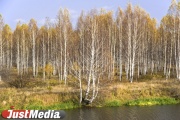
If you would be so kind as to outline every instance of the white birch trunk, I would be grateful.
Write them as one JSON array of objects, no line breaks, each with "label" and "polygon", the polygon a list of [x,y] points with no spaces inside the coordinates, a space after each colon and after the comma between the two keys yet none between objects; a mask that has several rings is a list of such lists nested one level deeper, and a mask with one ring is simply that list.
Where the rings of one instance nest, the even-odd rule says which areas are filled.
[{"label": "white birch trunk", "polygon": [[67,78],[67,29],[65,25],[64,28],[64,74],[65,86],[66,84],[67,80],[66,82]]},{"label": "white birch trunk", "polygon": [[32,56],[33,70],[33,77],[35,77],[36,73],[36,65],[35,61],[36,63],[35,54],[35,39],[34,30],[32,33]]},{"label": "white birch trunk", "polygon": [[47,79],[46,78],[45,72],[46,60],[46,50],[45,46],[44,35],[43,36],[43,80]]}]

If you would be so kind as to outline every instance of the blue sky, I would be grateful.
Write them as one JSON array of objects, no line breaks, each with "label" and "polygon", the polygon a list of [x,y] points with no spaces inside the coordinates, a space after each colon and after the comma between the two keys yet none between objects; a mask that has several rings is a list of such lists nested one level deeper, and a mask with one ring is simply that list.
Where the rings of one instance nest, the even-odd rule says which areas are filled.
[{"label": "blue sky", "polygon": [[12,29],[14,29],[16,25],[17,21],[21,20],[21,22],[28,23],[31,18],[34,18],[37,22],[39,26],[43,25],[44,23],[45,18],[48,17],[53,20],[55,19],[60,8],[68,8],[71,14],[71,21],[75,24],[79,15],[82,10],[87,11],[88,11],[94,8],[101,9],[99,8],[104,8],[108,10],[113,10],[115,13],[119,5],[122,9],[125,9],[129,1],[134,5],[138,5],[140,6],[148,12],[151,16],[152,17],[156,18],[158,22],[159,22],[164,15],[166,15],[168,9],[171,2],[171,0],[93,0],[43,0],[0,0],[0,13],[3,16],[5,23],[10,25]]}]

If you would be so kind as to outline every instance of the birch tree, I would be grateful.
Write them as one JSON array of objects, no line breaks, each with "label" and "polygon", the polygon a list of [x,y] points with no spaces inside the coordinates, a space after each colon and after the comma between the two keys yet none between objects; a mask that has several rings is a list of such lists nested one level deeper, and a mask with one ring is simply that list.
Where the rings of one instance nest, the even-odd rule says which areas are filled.
[{"label": "birch tree", "polygon": [[[3,41],[2,34],[4,24],[2,15],[0,13],[0,71],[2,68],[2,64],[3,60],[2,62],[3,50],[3,43],[2,45]],[[0,78],[1,80],[1,75]]]},{"label": "birch tree", "polygon": [[63,69],[64,68],[63,74],[63,78],[65,82],[66,85],[68,72],[67,67],[68,62],[67,58],[68,52],[67,48],[68,49],[67,47],[69,38],[68,35],[71,31],[72,27],[70,20],[69,11],[66,9],[62,10],[61,8],[58,15],[58,24],[60,28],[60,33],[62,30],[62,34],[61,38],[62,37],[64,41],[61,43],[64,43],[63,47],[63,51],[60,52],[63,52],[64,59],[63,61],[64,65]]},{"label": "birch tree", "polygon": [[36,41],[37,33],[38,27],[37,29],[36,21],[33,19],[31,19],[29,23],[30,38],[32,41],[32,65],[33,77],[37,76],[36,75]]},{"label": "birch tree", "polygon": [[122,78],[122,71],[123,73],[122,68],[123,61],[122,54],[123,54],[122,51],[123,53],[122,49],[123,51],[122,46],[122,44],[123,40],[122,42],[123,38],[123,23],[122,25],[123,21],[124,18],[122,17],[124,17],[122,9],[118,8],[118,12],[117,21],[118,31],[119,45],[119,62],[118,60],[119,64],[119,78],[121,82]]}]

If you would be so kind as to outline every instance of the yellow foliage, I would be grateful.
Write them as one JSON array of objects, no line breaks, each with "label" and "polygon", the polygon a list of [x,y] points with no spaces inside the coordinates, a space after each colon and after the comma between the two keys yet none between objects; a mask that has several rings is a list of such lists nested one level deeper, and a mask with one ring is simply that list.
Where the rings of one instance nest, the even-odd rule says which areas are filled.
[{"label": "yellow foliage", "polygon": [[73,70],[77,71],[80,70],[80,67],[77,62],[74,62],[73,65]]},{"label": "yellow foliage", "polygon": [[53,71],[53,67],[51,63],[48,63],[45,67],[45,71],[49,77],[52,75]]}]

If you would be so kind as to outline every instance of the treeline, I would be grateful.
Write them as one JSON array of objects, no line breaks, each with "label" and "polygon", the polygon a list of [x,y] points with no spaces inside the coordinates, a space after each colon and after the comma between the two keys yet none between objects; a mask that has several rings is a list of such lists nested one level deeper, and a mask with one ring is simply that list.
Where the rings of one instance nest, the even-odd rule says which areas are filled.
[{"label": "treeline", "polygon": [[57,21],[53,23],[47,18],[44,26],[38,28],[36,21],[32,18],[28,24],[22,24],[18,23],[15,30],[11,32],[11,28],[7,25],[4,25],[2,16],[0,16],[0,69],[16,69],[18,75],[30,74],[34,77],[38,76],[41,71],[43,80],[52,75],[58,76],[59,80],[63,80],[68,83],[68,76],[72,76],[78,79],[80,84],[80,91],[81,89],[81,81],[84,80],[87,82],[86,98],[88,97],[90,91],[92,90],[92,96],[91,101],[93,101],[97,95],[99,82],[100,79],[113,79],[115,75],[118,75],[121,82],[122,78],[122,74],[126,72],[126,78],[132,83],[135,76],[138,78],[142,75],[149,73],[153,74],[162,71],[168,80],[171,76],[175,76],[180,81],[180,8],[177,2],[173,0],[166,16],[164,16],[159,25],[157,23],[155,19],[150,17],[150,15],[144,10],[138,6],[132,6],[130,3],[125,10],[118,8],[115,18],[112,11],[107,11],[103,9],[99,10],[92,10],[86,13],[83,10],[79,18],[75,29],[73,29],[70,19],[70,15],[68,9],[60,9],[60,10],[57,16]]}]

